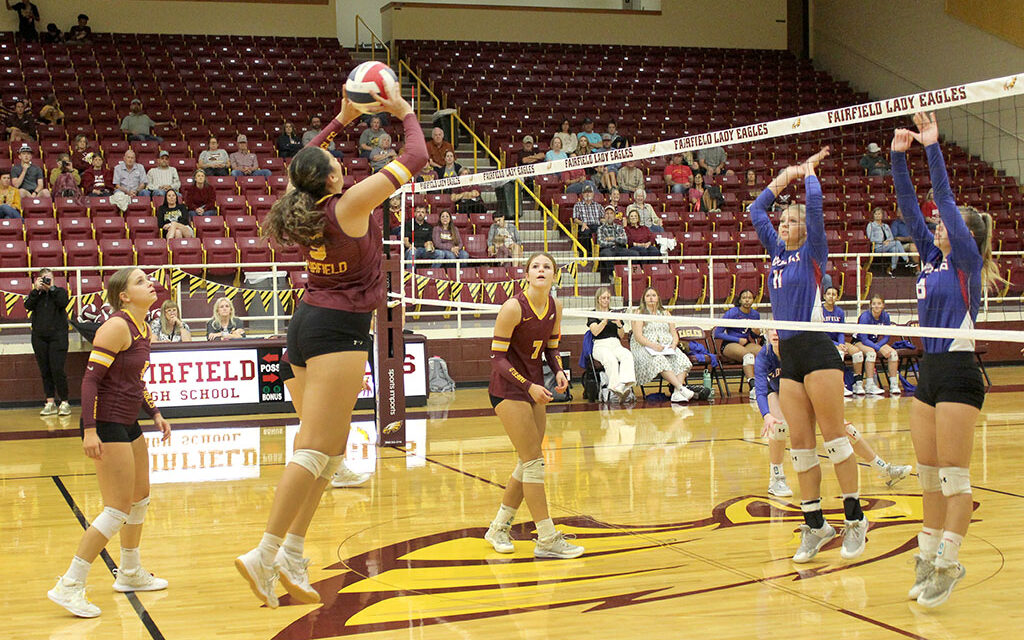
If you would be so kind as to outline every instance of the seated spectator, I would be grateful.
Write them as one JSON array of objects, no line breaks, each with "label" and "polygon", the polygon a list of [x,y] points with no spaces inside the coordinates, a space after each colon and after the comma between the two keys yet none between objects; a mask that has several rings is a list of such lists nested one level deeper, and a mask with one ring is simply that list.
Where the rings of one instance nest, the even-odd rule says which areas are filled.
[{"label": "seated spectator", "polygon": [[[455,205],[457,212],[469,214],[474,213],[486,213],[487,208],[482,199],[479,185],[467,185],[455,188],[451,194],[452,201]],[[460,172],[461,176],[471,175],[469,169],[463,168]]]},{"label": "seated spectator", "polygon": [[[621,340],[626,334],[622,320],[587,318],[586,323],[593,336],[592,358],[603,366],[608,379],[608,388],[614,395],[616,400],[630,402],[635,400],[632,387],[635,383],[634,359],[631,351],[622,346]],[[595,311],[610,312],[611,292],[608,287],[599,287],[595,294]]]},{"label": "seated spectator", "polygon": [[[756,398],[754,382],[754,368],[756,355],[761,349],[762,338],[760,330],[751,328],[716,327],[712,336],[719,341],[719,351],[726,361],[742,364],[743,374],[748,384],[750,400]],[[722,319],[760,321],[760,314],[753,308],[754,294],[750,289],[743,289],[734,301],[734,307],[723,314]]]},{"label": "seated spectator", "polygon": [[[322,126],[322,122],[320,116],[313,116],[310,121],[310,128],[303,133],[302,138],[302,146],[306,146],[320,133]],[[335,143],[332,140],[327,147],[328,152],[338,159],[343,159],[344,155],[342,151],[336,147]]]},{"label": "seated spectator", "polygon": [[578,144],[578,136],[570,131],[571,125],[570,120],[566,119],[561,122],[559,131],[554,134],[552,142],[553,149],[554,139],[560,140],[560,150],[568,155],[572,155],[577,150]]},{"label": "seated spectator", "polygon": [[914,243],[907,224],[904,221],[898,210],[891,227],[892,232],[896,241],[900,242],[908,253],[917,253],[916,245]]},{"label": "seated spectator", "polygon": [[216,137],[210,137],[208,144],[208,148],[200,153],[197,163],[197,168],[202,169],[206,174],[216,176],[227,176],[229,173],[230,161],[229,156],[226,150],[220,148]]},{"label": "seated spectator", "polygon": [[884,222],[884,210],[880,207],[876,207],[873,211],[873,219],[866,227],[865,234],[872,245],[872,253],[888,253],[892,254],[890,266],[885,270],[890,277],[895,277],[893,271],[897,268],[899,260],[906,262],[908,267],[916,267],[904,248],[902,243],[897,241],[889,225]]},{"label": "seated spectator", "polygon": [[249,150],[246,135],[238,135],[236,140],[237,146],[237,150],[229,156],[231,171],[231,175],[235,177],[250,176],[262,176],[267,177],[271,176],[271,170],[259,167],[259,163],[255,154]]},{"label": "seated spectator", "polygon": [[926,220],[929,230],[934,231],[937,225],[940,221],[937,204],[935,202],[933,189],[929,188],[925,198],[925,202],[921,206],[922,213]]},{"label": "seated spectator", "polygon": [[437,171],[439,178],[450,178],[459,176],[462,172],[463,168],[460,164],[455,161],[455,156],[453,151],[447,151],[444,156],[444,163]]},{"label": "seated spectator", "polygon": [[717,212],[721,210],[725,200],[722,192],[722,188],[716,184],[706,183],[701,197],[699,210],[707,212]]},{"label": "seated spectator", "polygon": [[[596,184],[588,177],[586,170],[582,169],[569,169],[561,174],[566,193],[570,193],[581,194],[584,190],[588,188],[595,192],[597,188]],[[578,155],[579,149],[575,155]]]},{"label": "seated spectator", "polygon": [[551,141],[549,150],[545,153],[544,158],[545,161],[550,162],[558,160],[563,160],[568,158],[568,154],[563,150],[563,145],[562,138],[557,137],[557,134]]},{"label": "seated spectator", "polygon": [[632,193],[644,186],[644,173],[642,169],[638,168],[636,161],[632,160],[623,163],[622,167],[618,170],[617,183],[619,188],[628,193]]},{"label": "seated spectator", "polygon": [[438,224],[433,229],[433,244],[437,251],[441,252],[443,257],[449,259],[468,259],[470,256],[464,248],[459,231],[453,223],[451,213],[443,210],[439,215]]},{"label": "seated spectator", "polygon": [[761,192],[760,186],[755,169],[746,169],[744,180],[742,187],[744,208],[745,210],[748,203],[753,202]]},{"label": "seated spectator", "polygon": [[92,33],[91,29],[88,25],[89,17],[83,13],[77,16],[77,24],[70,28],[66,35],[66,41],[69,43],[81,43],[90,42]]},{"label": "seated spectator", "polygon": [[626,211],[627,220],[631,211],[637,211],[640,224],[648,227],[652,232],[657,233],[665,232],[661,224],[661,218],[657,216],[652,206],[646,202],[646,191],[642,188],[638,188],[633,193],[633,203],[627,206]]},{"label": "seated spectator", "polygon": [[30,42],[35,42],[39,40],[39,35],[36,26],[40,18],[38,8],[34,3],[29,0],[24,0],[12,5],[9,0],[4,0],[8,9],[17,12],[19,23],[19,28],[18,35],[23,41]]},{"label": "seated spectator", "polygon": [[164,193],[164,201],[156,211],[157,223],[164,237],[168,239],[194,237],[195,233],[191,223],[191,214],[188,208],[179,197],[178,192],[172,187]]},{"label": "seated spectator", "polygon": [[22,218],[21,205],[21,198],[19,189],[12,185],[11,175],[7,172],[0,175],[0,219],[9,218]]},{"label": "seated spectator", "polygon": [[181,195],[185,205],[192,216],[201,215],[216,215],[216,192],[212,185],[208,183],[205,171],[197,170],[194,174],[192,184],[187,184],[183,186]]},{"label": "seated spectator", "polygon": [[150,196],[146,179],[146,172],[142,166],[136,163],[136,154],[132,149],[128,149],[123,156],[123,160],[116,165],[113,172],[114,191],[123,193],[131,197],[138,196]]},{"label": "seated spectator", "polygon": [[427,210],[425,205],[417,205],[414,209],[414,217],[406,219],[404,238],[407,260],[422,260],[435,261],[433,266],[438,268],[442,265],[438,261],[444,257],[436,248],[433,243],[434,227],[426,219]]},{"label": "seated spectator", "polygon": [[[603,219],[597,230],[597,240],[600,250],[599,257],[604,258],[622,258],[637,257],[638,253],[634,250],[629,248],[626,233],[623,227],[615,222],[615,208],[609,205],[604,211]],[[626,259],[621,260],[601,260],[597,268],[602,275],[602,281],[610,281],[615,264],[626,264]]]},{"label": "seated spectator", "polygon": [[506,221],[504,214],[499,211],[493,214],[493,222],[489,229],[487,241],[488,247],[488,255],[500,259],[506,259],[510,258],[518,259],[523,257],[523,249],[517,228]]},{"label": "seated spectator", "polygon": [[860,158],[859,165],[866,171],[868,176],[885,176],[890,174],[891,170],[888,160],[881,151],[881,147],[876,143],[870,143],[867,148],[867,152]]},{"label": "seated spectator", "polygon": [[582,189],[581,197],[573,206],[572,218],[578,222],[577,239],[589,252],[590,245],[601,224],[603,213],[601,205],[594,201],[594,187],[586,186]]},{"label": "seated spectator", "polygon": [[622,166],[619,164],[611,164],[609,165],[599,165],[593,168],[594,172],[594,179],[598,184],[602,192],[607,193],[614,188],[618,189],[617,170]]},{"label": "seated spectator", "polygon": [[[370,119],[369,127],[360,134],[359,142],[360,156],[369,159],[374,148],[378,146],[380,137],[388,134],[382,127],[381,118],[377,115],[373,115]],[[314,117],[311,121],[311,130],[307,131],[303,136],[303,145],[307,144],[320,132],[320,117]]]},{"label": "seated spectator", "polygon": [[377,144],[370,153],[369,158],[369,163],[373,172],[377,172],[384,168],[384,167],[398,156],[392,145],[391,135],[383,132],[377,139]]},{"label": "seated spectator", "polygon": [[[613,136],[609,133],[603,133],[601,136],[601,145],[598,151],[603,152],[613,150],[612,144]],[[617,174],[623,163],[614,162],[606,165],[608,171]]]},{"label": "seated spectator", "polygon": [[577,138],[586,138],[588,143],[588,151],[592,151],[597,149],[602,145],[601,134],[594,131],[594,125],[592,119],[586,117],[583,122],[583,130],[577,134]]},{"label": "seated spectator", "polygon": [[6,129],[9,141],[13,143],[34,141],[37,139],[36,126],[36,120],[28,108],[27,101],[16,98],[14,100],[13,113],[9,114],[6,119]]},{"label": "seated spectator", "polygon": [[576,153],[574,155],[583,157],[593,152],[589,139],[584,135],[582,134],[578,137]]},{"label": "seated spectator", "polygon": [[437,179],[437,174],[431,166],[427,163],[420,172],[415,178],[415,182],[419,183],[432,181]]},{"label": "seated spectator", "polygon": [[702,206],[705,187],[704,177],[702,173],[694,173],[691,186],[687,193],[687,198],[690,204],[691,211],[703,211]]},{"label": "seated spectator", "polygon": [[84,177],[84,173],[92,167],[92,158],[93,152],[90,146],[89,140],[85,135],[79,134],[73,139],[71,158],[73,167]]},{"label": "seated spectator", "polygon": [[88,196],[105,197],[110,195],[113,191],[113,176],[112,171],[104,167],[104,159],[101,153],[97,152],[89,154],[91,162],[90,167],[83,173],[81,182],[84,195]]},{"label": "seated spectator", "polygon": [[522,147],[518,155],[518,160],[519,164],[534,164],[545,160],[546,154],[538,148],[534,146],[534,138],[530,135],[525,135],[522,140]]},{"label": "seated spectator", "polygon": [[39,121],[43,124],[53,126],[59,126],[64,124],[65,115],[61,109],[54,94],[50,94],[43,100],[43,105],[39,112]]},{"label": "seated spectator", "polygon": [[689,166],[684,163],[682,154],[676,154],[671,157],[670,163],[666,166],[664,175],[667,189],[672,193],[686,193],[691,185],[693,173]]},{"label": "seated spectator", "polygon": [[192,340],[190,329],[182,320],[180,316],[180,310],[176,302],[172,298],[164,301],[160,308],[159,318],[154,318],[151,324],[152,340],[156,342],[188,342]]},{"label": "seated spectator", "polygon": [[389,199],[387,208],[388,216],[387,222],[385,227],[388,231],[388,235],[396,236],[400,234],[401,228],[401,196],[394,196]]},{"label": "seated spectator", "polygon": [[638,210],[634,209],[627,214],[627,222],[625,226],[625,231],[628,242],[628,247],[636,252],[640,256],[660,256],[661,252],[657,244],[655,235],[650,228],[640,223]]},{"label": "seated spectator", "polygon": [[643,293],[641,304],[635,312],[647,315],[665,316],[665,321],[632,321],[630,348],[633,355],[637,383],[642,385],[651,382],[660,376],[673,387],[671,402],[687,402],[695,397],[706,400],[707,394],[701,387],[693,388],[685,384],[687,374],[692,367],[689,357],[679,348],[680,340],[675,324],[670,320],[671,315],[664,307],[657,290],[648,286]]},{"label": "seated spectator", "polygon": [[53,44],[62,43],[64,40],[64,34],[55,23],[49,23],[46,28],[46,31],[40,35],[40,42],[47,44]]},{"label": "seated spectator", "polygon": [[246,337],[245,331],[240,320],[235,317],[235,309],[230,299],[226,297],[220,297],[214,303],[214,312],[206,328],[208,341],[237,339]]},{"label": "seated spectator", "polygon": [[20,190],[21,198],[50,197],[50,191],[44,187],[45,175],[42,168],[32,162],[33,158],[33,150],[29,145],[24,145],[19,149],[18,160],[12,167],[10,173],[12,180],[12,185]]},{"label": "seated spectator", "polygon": [[427,142],[428,160],[428,164],[436,170],[441,169],[445,163],[445,156],[450,151],[454,157],[455,150],[451,143],[444,140],[444,131],[439,127],[433,127],[431,139]]},{"label": "seated spectator", "polygon": [[724,147],[711,147],[699,150],[697,154],[697,161],[705,176],[715,176],[724,173],[727,156]]},{"label": "seated spectator", "polygon": [[301,138],[290,121],[285,121],[283,125],[282,130],[276,141],[276,147],[280,158],[291,158],[304,146]]},{"label": "seated spectator", "polygon": [[[890,383],[890,394],[895,395],[902,393],[898,372],[899,359],[897,351],[890,343],[892,335],[856,333],[852,338],[851,353],[861,352],[864,357],[853,362],[854,374],[853,395],[881,395],[885,391],[876,383],[876,362],[880,361],[888,363],[888,379]],[[885,309],[884,298],[876,292],[870,299],[870,308],[861,313],[857,321],[859,325],[892,325],[891,317]]]},{"label": "seated spectator", "polygon": [[152,134],[152,127],[159,125],[166,125],[170,122],[155,122],[148,115],[144,114],[141,100],[137,98],[133,98],[130,104],[130,114],[124,117],[121,122],[120,128],[127,136],[129,140],[136,141],[150,141],[163,142],[162,138]]},{"label": "seated spectator", "polygon": [[58,160],[56,166],[49,172],[49,185],[54,197],[62,197],[56,186],[57,179],[64,173],[70,173],[75,185],[80,185],[81,181],[81,176],[78,171],[74,168],[70,158],[70,154],[62,152],[58,156]]},{"label": "seated spectator", "polygon": [[180,179],[176,168],[169,165],[169,152],[165,150],[161,150],[158,155],[157,166],[150,169],[147,175],[146,182],[150,188],[151,196],[161,196],[171,190],[180,190],[181,186]]},{"label": "seated spectator", "polygon": [[607,133],[610,137],[611,141],[610,147],[613,149],[621,149],[629,146],[629,142],[627,138],[620,134],[617,128],[617,123],[614,121],[609,121],[607,125]]}]

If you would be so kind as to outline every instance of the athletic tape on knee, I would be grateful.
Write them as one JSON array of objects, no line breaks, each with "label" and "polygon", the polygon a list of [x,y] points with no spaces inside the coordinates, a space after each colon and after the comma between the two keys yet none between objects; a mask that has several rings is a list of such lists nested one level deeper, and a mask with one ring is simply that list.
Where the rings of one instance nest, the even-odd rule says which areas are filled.
[{"label": "athletic tape on knee", "polygon": [[947,497],[963,494],[971,494],[970,472],[968,468],[954,467],[944,467],[939,469],[938,473],[941,484],[942,493]]},{"label": "athletic tape on knee", "polygon": [[127,520],[128,514],[111,507],[105,507],[92,523],[92,526],[108,539],[110,539],[123,527]]},{"label": "athletic tape on knee", "polygon": [[126,519],[126,524],[137,525],[144,523],[146,513],[150,502],[150,497],[147,496],[133,504]]},{"label": "athletic tape on knee", "polygon": [[853,447],[850,440],[844,436],[830,441],[825,442],[825,450],[830,460],[834,465],[842,463],[854,454]]},{"label": "athletic tape on knee", "polygon": [[323,479],[329,479],[337,472],[344,460],[344,454],[340,454],[336,456],[330,456],[327,463],[319,477]]},{"label": "athletic tape on knee", "polygon": [[853,444],[860,440],[861,436],[859,432],[853,424],[849,422],[845,422],[845,429],[848,437]]},{"label": "athletic tape on knee", "polygon": [[891,362],[898,362],[899,360],[899,355],[895,350],[889,355],[888,360]]},{"label": "athletic tape on knee", "polygon": [[928,493],[938,492],[942,490],[942,485],[939,474],[939,468],[934,466],[925,465],[918,463],[918,474],[919,482],[923,492]]},{"label": "athletic tape on knee", "polygon": [[309,449],[299,449],[294,452],[291,462],[303,467],[311,473],[314,478],[320,478],[330,459],[328,455],[321,452]]},{"label": "athletic tape on knee", "polygon": [[743,366],[754,366],[755,362],[755,354],[747,353],[743,356],[742,363]]},{"label": "athletic tape on knee", "polygon": [[772,439],[782,441],[786,441],[788,437],[788,425],[784,422],[776,422],[774,426],[775,430],[771,437]]},{"label": "athletic tape on knee", "polygon": [[808,471],[819,465],[819,460],[815,449],[791,449],[791,457],[794,469],[799,473]]},{"label": "athletic tape on knee", "polygon": [[877,358],[877,356],[876,352],[872,351],[865,354],[864,354],[866,362],[876,362]]},{"label": "athletic tape on knee", "polygon": [[857,351],[851,354],[851,361],[854,363],[862,363],[864,360],[864,352]]},{"label": "athletic tape on knee", "polygon": [[522,483],[529,483],[543,484],[545,477],[545,464],[543,458],[536,458],[522,463]]},{"label": "athletic tape on knee", "polygon": [[523,465],[521,461],[517,461],[517,464],[512,473],[512,478],[513,478],[521,483],[523,482]]}]

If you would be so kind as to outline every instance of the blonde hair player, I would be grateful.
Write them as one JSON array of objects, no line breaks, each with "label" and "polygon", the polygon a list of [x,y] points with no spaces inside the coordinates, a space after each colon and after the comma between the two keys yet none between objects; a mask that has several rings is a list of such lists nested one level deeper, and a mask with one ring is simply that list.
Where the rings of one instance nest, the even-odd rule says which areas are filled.
[{"label": "blonde hair player", "polygon": [[86,578],[92,563],[115,534],[120,533],[121,550],[120,563],[113,589],[119,592],[164,590],[168,583],[145,570],[140,564],[139,545],[150,493],[148,448],[137,419],[140,408],[144,409],[167,441],[172,427],[162,416],[146,390],[143,378],[149,360],[151,331],[144,318],[157,298],[153,284],[141,269],[130,267],[116,271],[107,284],[106,299],[116,312],[98,328],[82,383],[82,416],[81,429],[84,453],[94,460],[104,509],[83,534],[69,568],[48,593],[49,599],[79,617],[92,618],[100,615],[101,610],[87,599],[85,591]]},{"label": "blonde hair player", "polygon": [[[859,499],[859,480],[853,448],[846,436],[843,413],[843,362],[838,352],[825,332],[779,331],[781,354],[786,356],[781,365],[780,398],[789,423],[793,465],[798,474],[805,524],[801,526],[801,542],[792,560],[797,563],[809,563],[826,543],[836,536],[836,530],[825,520],[821,506],[821,473],[816,449],[815,422],[819,428],[842,491],[845,523],[841,554],[844,559],[853,559],[861,555],[865,547],[867,524]],[[774,179],[749,208],[750,216],[760,240],[772,258],[768,277],[775,319],[785,321],[822,321],[821,282],[828,256],[821,185],[815,174],[818,165],[830,152],[826,146],[800,165],[786,168]],[[778,194],[793,181],[804,177],[807,205],[790,205],[781,214],[777,233],[767,213]]]},{"label": "blonde hair player", "polygon": [[584,548],[568,541],[563,533],[556,529],[549,515],[544,484],[545,472],[542,444],[546,428],[545,405],[554,397],[543,384],[541,354],[555,373],[557,391],[564,391],[568,386],[568,380],[560,365],[559,349],[562,304],[550,295],[557,274],[554,258],[546,253],[535,253],[527,262],[527,288],[503,304],[497,316],[491,348],[492,367],[489,388],[491,402],[517,453],[518,460],[509,480],[498,511],[484,537],[498,553],[513,553],[515,548],[509,531],[520,503],[525,499],[538,533],[533,556],[541,558],[576,558],[584,553]]},{"label": "blonde hair player", "polygon": [[[969,466],[972,454],[974,430],[985,396],[984,382],[974,356],[974,339],[924,338],[919,380],[911,406],[910,426],[923,494],[923,528],[919,535],[914,584],[907,595],[923,606],[935,607],[945,602],[966,571],[959,561],[959,552],[973,512]],[[957,207],[938,141],[938,128],[934,114],[915,114],[916,133],[897,128],[891,146],[892,171],[899,207],[921,256],[921,272],[916,283],[920,326],[973,330],[983,288],[1000,280],[992,258],[992,217],[969,207]],[[924,146],[940,222],[933,233],[928,230],[907,165],[906,153],[915,139]]]}]

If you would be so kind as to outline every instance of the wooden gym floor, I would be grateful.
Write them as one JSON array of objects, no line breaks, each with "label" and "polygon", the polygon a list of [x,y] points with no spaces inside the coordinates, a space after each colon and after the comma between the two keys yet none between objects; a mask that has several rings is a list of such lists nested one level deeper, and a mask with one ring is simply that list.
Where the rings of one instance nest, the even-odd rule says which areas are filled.
[{"label": "wooden gym floor", "polygon": [[[90,572],[89,596],[104,612],[97,620],[78,620],[46,599],[46,592],[65,569],[82,531],[80,513],[90,521],[102,507],[91,461],[83,456],[76,430],[79,417],[42,419],[31,409],[0,412],[0,529],[4,551],[0,574],[0,638],[205,639],[295,640],[358,636],[368,638],[811,638],[1008,638],[1024,620],[1024,522],[1023,368],[998,368],[977,431],[972,476],[977,513],[961,555],[969,573],[946,605],[929,611],[906,599],[921,512],[916,475],[891,490],[862,462],[862,496],[872,525],[866,554],[846,564],[832,545],[808,566],[791,563],[800,518],[797,500],[767,496],[767,452],[756,410],[748,402],[604,409],[578,401],[550,408],[546,449],[550,508],[561,529],[575,533],[588,552],[577,560],[534,561],[525,506],[517,517],[516,552],[510,557],[493,553],[481,537],[495,510],[515,458],[482,388],[434,395],[425,411],[411,411],[408,447],[376,451],[368,442],[367,423],[352,431],[350,466],[376,472],[362,488],[328,490],[307,540],[310,573],[325,601],[317,606],[293,605],[285,597],[277,611],[260,607],[232,566],[233,557],[257,543],[288,448],[294,417],[264,416],[177,420],[173,445],[152,448],[154,488],[142,546],[144,566],[171,582],[167,591],[129,595],[112,592],[109,565],[99,560]],[[881,456],[893,462],[913,463],[907,420],[911,400],[886,398],[848,400],[847,414]],[[837,486],[826,462],[824,493],[832,522],[842,521]],[[112,567],[120,552],[114,542],[107,562]]]}]

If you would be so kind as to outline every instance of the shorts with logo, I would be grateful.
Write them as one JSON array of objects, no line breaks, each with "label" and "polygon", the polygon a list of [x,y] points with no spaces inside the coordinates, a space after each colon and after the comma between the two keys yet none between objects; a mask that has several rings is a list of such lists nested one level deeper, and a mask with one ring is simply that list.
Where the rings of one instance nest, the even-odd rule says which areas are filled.
[{"label": "shorts with logo", "polygon": [[300,302],[288,328],[287,340],[288,358],[291,365],[305,367],[308,359],[331,353],[357,351],[369,352],[373,342],[370,332],[372,312],[358,313],[318,307]]},{"label": "shorts with logo", "polygon": [[984,379],[972,352],[958,352],[932,353],[925,353],[920,362],[920,373],[914,397],[924,403],[932,407],[941,402],[948,402],[964,404],[981,409],[985,398],[985,388]]},{"label": "shorts with logo", "polygon": [[780,361],[781,377],[803,383],[806,375],[815,371],[835,369],[840,371],[844,370],[843,360],[834,344],[827,334],[822,332],[801,332],[788,339],[780,340]]}]

